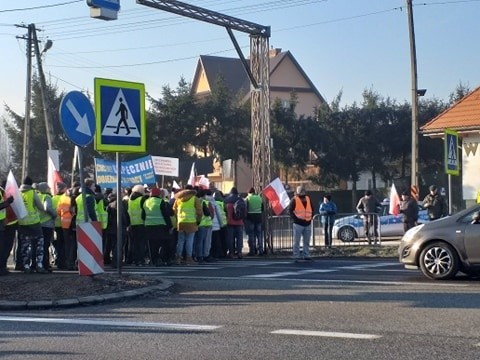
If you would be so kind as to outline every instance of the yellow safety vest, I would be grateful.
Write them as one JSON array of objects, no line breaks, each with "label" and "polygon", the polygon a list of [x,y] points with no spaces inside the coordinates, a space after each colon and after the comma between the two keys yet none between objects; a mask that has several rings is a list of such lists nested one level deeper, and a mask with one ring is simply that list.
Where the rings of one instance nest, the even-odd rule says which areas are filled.
[{"label": "yellow safety vest", "polygon": [[[212,218],[213,217],[204,215],[203,214],[202,219],[199,225],[201,227],[207,227],[212,226]],[[209,207],[209,202],[206,200],[202,200],[202,205]],[[203,212],[203,209],[202,210]]]},{"label": "yellow safety vest", "polygon": [[221,212],[221,216],[223,227],[226,227],[227,225],[227,216],[225,210],[225,205],[223,201],[219,200],[217,201],[216,199],[216,203],[218,204],[222,211]]},{"label": "yellow safety vest", "polygon": [[160,208],[163,200],[159,198],[155,197],[150,197],[144,202],[145,220],[145,226],[166,225],[166,223]]},{"label": "yellow safety vest", "polygon": [[[79,194],[75,199],[76,205],[77,205],[76,224],[86,222],[84,214],[84,207],[82,194]],[[85,194],[86,199],[88,197],[92,197],[92,195],[87,193],[88,194]]]},{"label": "yellow safety vest", "polygon": [[128,212],[130,219],[130,225],[143,225],[144,223],[142,217],[142,213],[141,202],[142,198],[141,196],[133,200],[129,199],[128,202]]},{"label": "yellow safety vest", "polygon": [[[53,219],[51,217],[46,211],[41,211],[39,212],[40,218],[40,222],[43,223]],[[51,195],[46,193],[38,193],[38,195],[43,205],[44,203],[46,198],[49,197],[51,198]]]},{"label": "yellow safety vest", "polygon": [[[4,220],[6,217],[6,209],[2,209],[1,211],[0,209],[0,221]],[[3,202],[3,196],[1,192],[0,193],[0,203]]]},{"label": "yellow safety vest", "polygon": [[34,195],[35,193],[33,189],[21,192],[21,195],[25,205],[27,212],[27,216],[19,220],[19,225],[27,226],[36,224],[40,222],[40,218],[39,213],[34,203]]},{"label": "yellow safety vest", "polygon": [[102,230],[105,230],[107,228],[108,222],[108,215],[106,210],[104,206],[104,202],[103,199],[102,199],[97,202],[96,203],[96,210],[97,220],[101,222],[101,226]]},{"label": "yellow safety vest", "polygon": [[195,196],[192,196],[189,200],[185,201],[180,201],[178,202],[177,213],[177,219],[178,223],[196,223],[196,221]]}]

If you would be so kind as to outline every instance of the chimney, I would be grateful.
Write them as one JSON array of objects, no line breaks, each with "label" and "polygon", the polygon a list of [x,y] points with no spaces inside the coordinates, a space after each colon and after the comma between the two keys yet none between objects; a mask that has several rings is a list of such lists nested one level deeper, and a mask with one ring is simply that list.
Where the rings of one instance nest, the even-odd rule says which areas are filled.
[{"label": "chimney", "polygon": [[272,47],[269,51],[269,58],[271,58],[275,57],[279,54],[280,54],[282,49],[280,48],[274,48]]}]

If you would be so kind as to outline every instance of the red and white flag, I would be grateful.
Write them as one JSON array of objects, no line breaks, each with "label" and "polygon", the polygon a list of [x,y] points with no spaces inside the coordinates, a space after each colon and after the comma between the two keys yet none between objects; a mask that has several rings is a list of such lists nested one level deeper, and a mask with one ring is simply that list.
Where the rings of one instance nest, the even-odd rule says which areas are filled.
[{"label": "red and white flag", "polygon": [[56,188],[56,182],[64,182],[60,175],[58,170],[59,168],[59,154],[58,150],[48,150],[48,155],[47,153],[48,158],[47,175],[47,182],[52,192],[52,195],[55,195],[57,193]]},{"label": "red and white flag", "polygon": [[389,213],[393,215],[398,215],[399,213],[399,204],[400,200],[395,186],[393,183],[391,189],[390,193],[389,208]]},{"label": "red and white flag", "polygon": [[181,188],[178,183],[174,180],[173,179],[173,183],[172,188],[175,189],[181,189]]},{"label": "red and white flag", "polygon": [[290,199],[280,179],[278,177],[274,180],[267,186],[262,191],[264,196],[268,199],[273,210],[276,215],[280,215],[286,207],[287,208],[290,202]]},{"label": "red and white flag", "polygon": [[[14,200],[10,206],[14,213],[17,219],[21,219],[28,215],[27,211],[22,197],[17,183],[13,174],[11,170],[7,177],[5,189],[4,199],[8,198],[9,196],[13,196]],[[14,219],[9,219],[10,221]]]},{"label": "red and white flag", "polygon": [[208,178],[203,175],[201,175],[200,178],[197,183],[198,186],[203,189],[209,189],[210,183]]},{"label": "red and white flag", "polygon": [[195,186],[196,179],[195,174],[195,162],[193,162],[192,165],[189,177],[187,184],[190,185]]}]

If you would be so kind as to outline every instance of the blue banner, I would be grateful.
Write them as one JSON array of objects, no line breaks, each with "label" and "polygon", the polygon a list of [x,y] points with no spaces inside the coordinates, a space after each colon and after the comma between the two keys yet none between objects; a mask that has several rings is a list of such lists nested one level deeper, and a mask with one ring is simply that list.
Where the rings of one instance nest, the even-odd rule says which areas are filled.
[{"label": "blue banner", "polygon": [[[139,184],[155,184],[156,181],[153,162],[150,155],[138,159],[121,163],[121,184],[123,188]],[[99,158],[95,158],[95,163],[96,183],[100,185],[103,188],[116,188],[117,178],[116,162],[111,160],[106,160]]]}]

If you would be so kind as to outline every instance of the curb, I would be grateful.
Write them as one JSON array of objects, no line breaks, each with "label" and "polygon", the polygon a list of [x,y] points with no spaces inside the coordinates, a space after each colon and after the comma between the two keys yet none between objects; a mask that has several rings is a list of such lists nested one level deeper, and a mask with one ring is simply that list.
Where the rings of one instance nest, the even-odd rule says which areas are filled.
[{"label": "curb", "polygon": [[152,293],[156,291],[168,291],[174,284],[174,282],[162,280],[161,284],[152,286],[119,292],[106,294],[86,296],[53,300],[16,301],[0,300],[0,311],[12,310],[16,311],[21,310],[36,310],[43,309],[64,308],[85,305],[93,305],[106,303],[117,302],[138,297],[144,295]]}]

